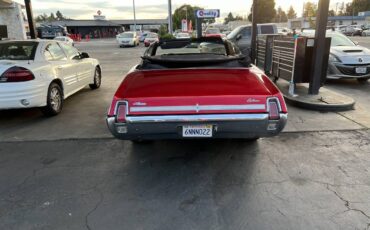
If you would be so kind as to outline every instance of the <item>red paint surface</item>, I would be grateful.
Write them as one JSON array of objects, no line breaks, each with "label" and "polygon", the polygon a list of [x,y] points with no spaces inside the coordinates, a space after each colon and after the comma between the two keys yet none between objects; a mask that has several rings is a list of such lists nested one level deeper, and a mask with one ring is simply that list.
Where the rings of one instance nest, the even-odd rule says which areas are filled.
[{"label": "red paint surface", "polygon": [[[138,102],[144,103],[148,106],[160,106],[205,105],[234,105],[257,104],[265,104],[268,97],[278,97],[282,106],[283,113],[287,110],[282,95],[273,83],[256,67],[251,68],[229,69],[183,69],[135,71],[127,75],[115,94],[109,115],[113,115],[116,101],[123,100],[129,101],[129,107],[134,106],[133,103]],[[249,112],[254,113],[267,111],[265,110],[252,110],[250,111],[231,111],[234,113],[244,113]],[[229,113],[226,111],[203,111],[203,113]],[[168,112],[165,114],[188,114],[189,112]],[[257,100],[257,102],[246,102],[250,98]],[[137,114],[148,114],[148,113],[134,113]],[[150,114],[162,114],[152,112]]]}]

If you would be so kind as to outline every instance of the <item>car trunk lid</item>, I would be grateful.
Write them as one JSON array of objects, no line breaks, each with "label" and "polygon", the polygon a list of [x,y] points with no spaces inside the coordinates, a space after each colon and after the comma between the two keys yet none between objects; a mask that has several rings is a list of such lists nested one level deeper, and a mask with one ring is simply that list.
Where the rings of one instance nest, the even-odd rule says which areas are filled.
[{"label": "car trunk lid", "polygon": [[192,69],[137,71],[132,73],[127,76],[127,83],[125,89],[118,90],[115,97],[127,99],[129,108],[128,111],[129,115],[166,114],[199,114],[222,113],[251,113],[266,112],[266,102],[267,98],[277,93],[277,91],[271,92],[265,83],[266,80],[264,75],[253,72],[248,68],[242,68],[238,69]]}]

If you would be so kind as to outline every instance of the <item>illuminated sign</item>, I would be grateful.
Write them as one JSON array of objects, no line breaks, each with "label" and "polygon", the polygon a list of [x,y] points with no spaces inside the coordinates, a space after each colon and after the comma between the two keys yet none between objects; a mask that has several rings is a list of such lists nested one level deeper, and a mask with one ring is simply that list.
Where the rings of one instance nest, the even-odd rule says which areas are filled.
[{"label": "illuminated sign", "polygon": [[197,10],[196,13],[197,18],[216,18],[220,17],[220,10],[218,9],[207,9],[203,10]]}]

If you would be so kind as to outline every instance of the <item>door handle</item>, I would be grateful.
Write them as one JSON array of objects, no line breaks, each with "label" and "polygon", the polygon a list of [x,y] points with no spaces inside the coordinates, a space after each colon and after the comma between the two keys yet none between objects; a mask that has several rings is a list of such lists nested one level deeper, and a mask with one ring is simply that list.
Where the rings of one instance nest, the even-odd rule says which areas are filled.
[{"label": "door handle", "polygon": [[63,68],[62,66],[58,66],[57,69],[59,70]]}]

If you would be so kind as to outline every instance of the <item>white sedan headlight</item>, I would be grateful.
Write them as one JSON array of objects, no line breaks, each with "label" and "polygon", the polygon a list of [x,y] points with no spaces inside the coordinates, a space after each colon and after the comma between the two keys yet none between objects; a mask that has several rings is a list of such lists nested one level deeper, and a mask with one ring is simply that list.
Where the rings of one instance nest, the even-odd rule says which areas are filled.
[{"label": "white sedan headlight", "polygon": [[331,54],[329,56],[329,61],[332,62],[342,62],[339,60],[340,59],[335,56]]}]

